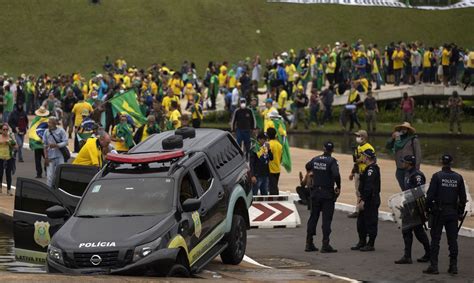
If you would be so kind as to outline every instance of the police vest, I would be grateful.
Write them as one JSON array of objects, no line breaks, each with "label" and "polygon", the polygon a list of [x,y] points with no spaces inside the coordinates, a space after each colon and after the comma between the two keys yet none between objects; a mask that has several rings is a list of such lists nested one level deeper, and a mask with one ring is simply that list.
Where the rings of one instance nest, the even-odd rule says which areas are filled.
[{"label": "police vest", "polygon": [[319,188],[319,187],[332,190],[334,187],[334,176],[332,176],[331,168],[336,160],[330,156],[321,155],[316,157],[311,161],[313,174],[313,188]]},{"label": "police vest", "polygon": [[444,213],[457,212],[458,200],[459,192],[463,179],[459,174],[452,171],[441,171],[436,173],[437,177],[438,195],[435,200],[440,206]]}]

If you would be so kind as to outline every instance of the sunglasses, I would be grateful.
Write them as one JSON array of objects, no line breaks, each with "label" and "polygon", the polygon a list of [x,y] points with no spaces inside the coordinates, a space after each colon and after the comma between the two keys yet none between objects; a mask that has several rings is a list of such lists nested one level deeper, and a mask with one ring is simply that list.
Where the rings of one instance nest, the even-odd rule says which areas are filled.
[{"label": "sunglasses", "polygon": [[8,131],[8,128],[4,128],[1,130],[5,131]]}]

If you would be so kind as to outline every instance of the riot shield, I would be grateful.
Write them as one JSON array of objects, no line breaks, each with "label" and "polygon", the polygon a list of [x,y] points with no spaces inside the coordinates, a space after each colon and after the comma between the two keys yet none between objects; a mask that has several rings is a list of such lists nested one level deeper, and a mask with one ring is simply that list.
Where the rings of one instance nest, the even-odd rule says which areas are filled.
[{"label": "riot shield", "polygon": [[407,190],[396,194],[390,197],[388,201],[388,205],[391,209],[393,213],[395,219],[399,227],[403,230],[411,228],[420,225],[424,225],[427,220],[425,205],[425,195],[429,185],[423,185],[413,189]]}]

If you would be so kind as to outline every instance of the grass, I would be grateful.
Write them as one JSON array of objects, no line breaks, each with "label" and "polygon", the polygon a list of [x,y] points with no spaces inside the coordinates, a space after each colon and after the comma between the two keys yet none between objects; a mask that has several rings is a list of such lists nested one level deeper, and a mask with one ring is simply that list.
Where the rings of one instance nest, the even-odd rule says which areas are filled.
[{"label": "grass", "polygon": [[[113,58],[124,56],[129,64],[143,67],[164,61],[177,69],[184,59],[196,62],[201,75],[208,60],[235,62],[245,57],[260,54],[267,59],[272,52],[293,48],[298,49],[345,40],[351,42],[361,37],[366,42],[375,42],[383,45],[393,41],[404,40],[408,41],[421,40],[430,45],[437,45],[447,42],[454,42],[467,47],[474,47],[474,37],[468,35],[472,33],[470,26],[474,9],[460,9],[445,11],[429,11],[374,7],[358,7],[338,5],[304,5],[268,3],[264,0],[164,0],[157,1],[143,0],[101,0],[101,5],[93,5],[87,0],[0,0],[2,10],[0,17],[2,43],[0,47],[0,71],[16,75],[23,73],[47,73],[52,74],[79,71],[86,75],[93,70],[100,70],[105,56]],[[256,34],[258,28],[262,33]]]}]

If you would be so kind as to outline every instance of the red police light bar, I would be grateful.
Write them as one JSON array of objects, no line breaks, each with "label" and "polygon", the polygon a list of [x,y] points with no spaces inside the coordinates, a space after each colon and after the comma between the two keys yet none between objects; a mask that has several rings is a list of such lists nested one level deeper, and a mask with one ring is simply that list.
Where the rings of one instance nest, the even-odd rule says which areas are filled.
[{"label": "red police light bar", "polygon": [[158,153],[154,153],[132,154],[123,154],[107,153],[106,160],[118,163],[135,164],[151,163],[156,162],[160,162],[167,161],[185,156],[184,151],[171,151],[173,152]]}]

